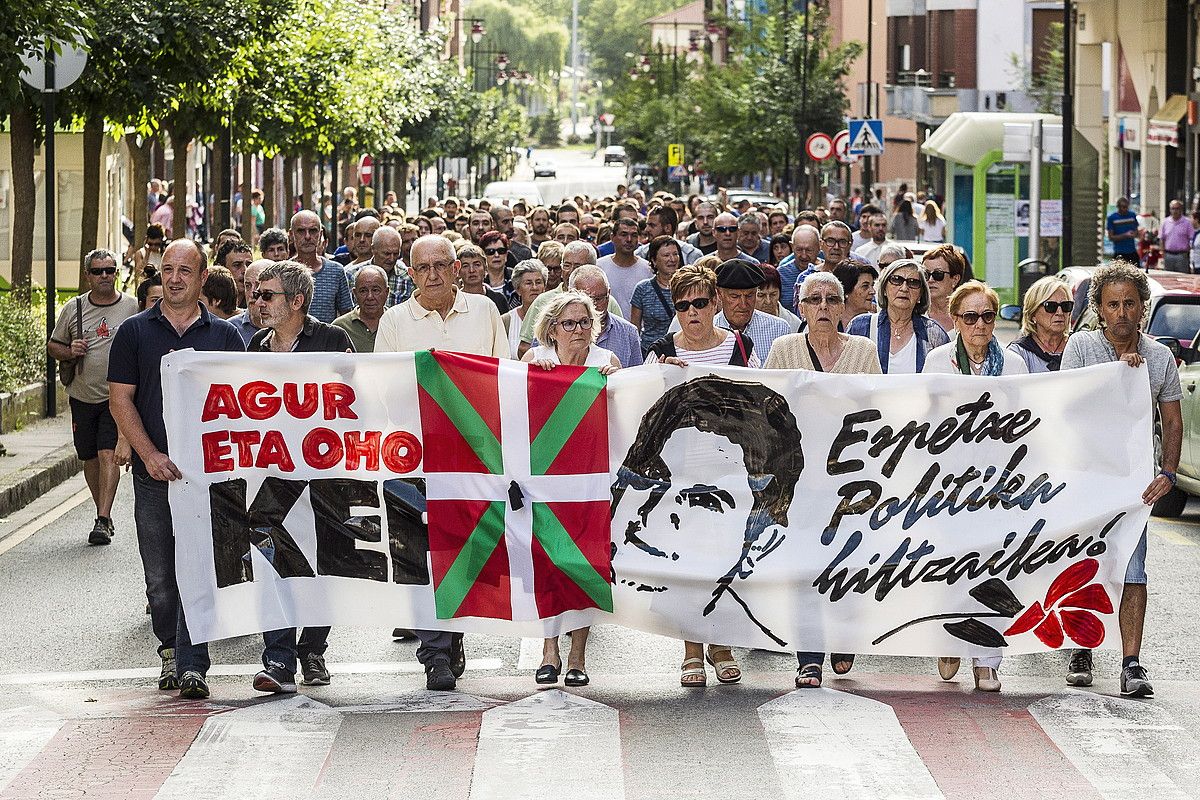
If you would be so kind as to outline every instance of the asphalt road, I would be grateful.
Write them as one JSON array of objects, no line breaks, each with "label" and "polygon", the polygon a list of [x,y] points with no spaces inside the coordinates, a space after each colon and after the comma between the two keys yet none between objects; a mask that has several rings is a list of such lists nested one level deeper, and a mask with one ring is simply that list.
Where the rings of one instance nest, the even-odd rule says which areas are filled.
[{"label": "asphalt road", "polygon": [[125,480],[116,506],[117,536],[109,548],[84,544],[91,520],[79,478],[32,509],[33,521],[0,543],[0,690],[0,798],[81,796],[81,787],[105,797],[261,797],[268,791],[316,797],[413,796],[427,790],[439,797],[800,797],[822,787],[840,797],[946,797],[993,792],[1001,780],[1007,797],[1044,797],[1064,791],[1083,797],[1153,796],[1190,798],[1200,786],[1200,695],[1193,690],[1191,672],[1200,655],[1196,621],[1200,614],[1200,504],[1178,521],[1151,521],[1149,620],[1144,655],[1158,694],[1152,702],[1121,700],[1117,691],[1115,653],[1097,652],[1096,686],[1088,690],[1067,689],[1062,680],[1065,653],[1006,658],[1002,694],[983,696],[970,691],[968,669],[950,684],[939,680],[929,659],[861,657],[847,679],[826,678],[826,690],[792,692],[795,660],[783,654],[736,651],[746,675],[741,685],[689,691],[678,686],[679,642],[612,626],[595,629],[587,657],[592,686],[567,692],[538,692],[532,680],[541,643],[468,634],[469,670],[453,696],[425,692],[411,642],[394,643],[386,629],[335,628],[329,640],[333,683],[287,699],[263,698],[248,685],[261,653],[257,636],[213,644],[212,701],[192,704],[154,690],[157,667],[132,523],[132,486]]},{"label": "asphalt road", "polygon": [[[602,154],[594,159],[591,150],[584,151],[569,149],[535,149],[531,161],[523,161],[513,176],[512,180],[535,180],[546,202],[554,206],[579,194],[595,198],[615,194],[617,186],[626,182],[625,165],[612,164],[605,167]],[[555,178],[533,178],[532,162],[547,161],[555,165],[557,173]]]}]

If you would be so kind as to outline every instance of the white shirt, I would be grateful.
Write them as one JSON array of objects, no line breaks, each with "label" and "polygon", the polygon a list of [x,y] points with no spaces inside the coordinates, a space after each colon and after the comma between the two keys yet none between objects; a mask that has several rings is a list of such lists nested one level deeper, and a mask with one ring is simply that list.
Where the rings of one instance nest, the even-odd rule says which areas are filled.
[{"label": "white shirt", "polygon": [[878,266],[879,256],[882,248],[886,242],[882,243],[877,243],[872,238],[852,252],[857,255],[874,265]]},{"label": "white shirt", "polygon": [[887,374],[916,374],[916,337],[914,333],[900,350],[889,354]]},{"label": "white shirt", "polygon": [[[613,352],[605,348],[592,344],[589,348],[583,367],[600,367],[611,366],[614,356]],[[555,348],[549,346],[539,345],[533,348],[532,361],[548,360],[556,364],[562,364]]]},{"label": "white shirt", "polygon": [[401,305],[391,307],[383,314],[378,327],[375,352],[403,352],[437,349],[501,358],[510,358],[508,337],[495,304],[484,295],[476,295],[457,290],[452,308],[444,320],[439,312],[426,309],[418,303],[419,290]]},{"label": "white shirt", "polygon": [[931,223],[920,217],[918,223],[922,242],[940,243],[944,242],[944,234],[946,223],[944,219],[936,219]]},{"label": "white shirt", "polygon": [[645,279],[652,278],[654,274],[649,262],[639,257],[632,267],[623,267],[616,264],[613,256],[605,256],[598,259],[596,265],[603,270],[609,281],[611,294],[621,311],[621,316],[628,320],[631,314],[631,302],[634,291],[638,283]]},{"label": "white shirt", "polygon": [[[926,357],[923,373],[961,374],[957,361],[957,341],[953,338],[949,343],[938,347],[930,351]],[[1005,362],[1001,375],[1028,374],[1028,368],[1023,358],[1007,348],[1001,348]]]}]

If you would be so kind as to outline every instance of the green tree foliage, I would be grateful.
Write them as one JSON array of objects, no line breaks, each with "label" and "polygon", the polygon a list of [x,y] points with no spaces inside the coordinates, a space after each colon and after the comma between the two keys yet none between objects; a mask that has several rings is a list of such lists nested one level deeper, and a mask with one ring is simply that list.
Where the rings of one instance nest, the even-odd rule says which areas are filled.
[{"label": "green tree foliage", "polygon": [[[466,15],[484,20],[486,34],[479,44],[475,45],[468,39],[465,45],[468,58],[473,47],[491,52],[506,52],[510,59],[511,69],[529,72],[539,76],[562,69],[569,42],[569,30],[563,22],[564,17],[548,13],[546,9],[532,4],[511,3],[500,0],[473,0],[465,11]],[[481,55],[475,62],[480,74],[480,86],[494,78],[494,67]],[[566,14],[569,22],[569,3]]]},{"label": "green tree foliage", "polygon": [[626,53],[639,54],[646,51],[650,42],[650,29],[644,21],[683,4],[682,0],[590,0],[580,4],[580,32],[581,46],[586,48],[591,77],[609,84],[621,81],[632,64]]},{"label": "green tree foliage", "polygon": [[1033,70],[1023,64],[1021,58],[1015,53],[1009,53],[1010,73],[1019,83],[1023,91],[1035,100],[1038,112],[1056,114],[1060,113],[1064,87],[1063,24],[1055,21],[1049,25],[1046,37],[1041,44],[1042,68],[1038,74],[1034,74]]}]

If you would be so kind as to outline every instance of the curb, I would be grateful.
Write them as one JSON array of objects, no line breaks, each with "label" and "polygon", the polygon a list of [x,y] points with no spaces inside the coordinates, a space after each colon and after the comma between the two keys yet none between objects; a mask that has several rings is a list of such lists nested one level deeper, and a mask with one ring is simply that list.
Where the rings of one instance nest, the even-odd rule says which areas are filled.
[{"label": "curb", "polygon": [[19,510],[76,474],[82,469],[82,464],[76,454],[73,444],[67,443],[57,448],[25,468],[4,477],[0,485],[0,517],[5,517]]}]

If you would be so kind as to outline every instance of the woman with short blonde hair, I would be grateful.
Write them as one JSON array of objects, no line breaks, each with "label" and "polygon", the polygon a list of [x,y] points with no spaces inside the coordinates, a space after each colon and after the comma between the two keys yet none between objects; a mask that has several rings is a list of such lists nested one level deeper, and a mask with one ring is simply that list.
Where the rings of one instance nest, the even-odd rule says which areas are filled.
[{"label": "woman with short blonde hair", "polygon": [[1070,296],[1069,285],[1057,275],[1043,276],[1028,288],[1022,302],[1022,335],[1010,343],[1007,348],[1021,357],[1031,373],[1058,371],[1067,341],[1074,303]]}]

